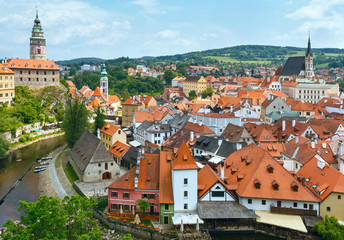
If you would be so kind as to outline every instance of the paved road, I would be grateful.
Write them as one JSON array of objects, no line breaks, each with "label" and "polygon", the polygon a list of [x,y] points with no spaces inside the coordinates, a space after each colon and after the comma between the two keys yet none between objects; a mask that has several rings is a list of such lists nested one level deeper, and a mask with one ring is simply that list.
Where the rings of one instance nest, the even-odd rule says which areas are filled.
[{"label": "paved road", "polygon": [[60,151],[54,156],[50,163],[49,168],[49,174],[52,184],[60,199],[63,199],[67,194],[65,190],[61,184],[59,178],[58,178],[55,166],[55,162],[57,157],[59,156],[62,151]]}]

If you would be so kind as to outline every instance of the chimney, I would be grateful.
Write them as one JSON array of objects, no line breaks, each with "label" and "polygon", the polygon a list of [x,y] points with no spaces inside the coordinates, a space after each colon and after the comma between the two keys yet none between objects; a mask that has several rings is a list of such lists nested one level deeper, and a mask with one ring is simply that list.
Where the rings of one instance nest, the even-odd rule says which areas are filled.
[{"label": "chimney", "polygon": [[292,127],[295,127],[296,120],[294,118],[292,121]]},{"label": "chimney", "polygon": [[140,150],[142,149],[139,149],[137,157],[137,161],[135,175],[134,183],[135,189],[137,189],[138,183],[139,174],[140,166],[140,162],[141,154],[142,150],[144,149]]},{"label": "chimney", "polygon": [[315,142],[313,138],[311,141],[311,148],[314,149],[315,149]]},{"label": "chimney", "polygon": [[344,148],[343,141],[341,140],[339,140],[337,150],[337,160],[339,160],[339,159],[344,153]]},{"label": "chimney", "polygon": [[324,141],[322,144],[322,148],[325,149],[326,149],[326,143]]},{"label": "chimney", "polygon": [[97,132],[97,138],[100,139],[101,139],[100,133],[100,129],[98,127]]},{"label": "chimney", "polygon": [[305,186],[305,177],[302,176],[301,182],[303,186],[304,184]]},{"label": "chimney", "polygon": [[233,105],[231,105],[230,108],[230,112],[233,112]]},{"label": "chimney", "polygon": [[192,131],[190,131],[190,142],[193,142],[194,140],[194,132]]},{"label": "chimney", "polygon": [[199,121],[198,125],[201,126],[202,126],[202,120],[199,120]]},{"label": "chimney", "polygon": [[285,131],[286,126],[285,125],[285,120],[282,120],[282,131]]},{"label": "chimney", "polygon": [[295,139],[295,143],[299,143],[299,138],[298,134],[296,134]]},{"label": "chimney", "polygon": [[220,177],[224,182],[224,160],[222,160],[221,163],[221,168]]}]

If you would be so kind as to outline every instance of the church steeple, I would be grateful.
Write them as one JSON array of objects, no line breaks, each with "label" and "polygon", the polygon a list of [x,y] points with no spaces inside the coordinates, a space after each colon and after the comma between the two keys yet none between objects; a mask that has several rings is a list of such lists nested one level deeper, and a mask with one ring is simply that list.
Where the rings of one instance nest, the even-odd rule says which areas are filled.
[{"label": "church steeple", "polygon": [[311,49],[310,35],[309,33],[308,44],[308,45],[305,57],[305,78],[309,79],[313,79],[315,75],[314,76],[313,65],[313,55]]},{"label": "church steeple", "polygon": [[108,101],[108,81],[107,74],[105,66],[105,64],[102,64],[102,70],[101,75],[102,75],[100,79],[100,89],[101,93],[103,93],[106,99],[104,100]]},{"label": "church steeple", "polygon": [[44,35],[43,28],[42,28],[40,20],[38,16],[38,10],[36,10],[36,16],[32,30],[32,35],[30,39],[30,59],[36,59],[45,60],[46,58],[46,41],[43,35]]},{"label": "church steeple", "polygon": [[308,55],[312,56],[313,55],[311,49],[310,34],[309,32],[308,45],[306,53],[306,57],[308,57]]}]

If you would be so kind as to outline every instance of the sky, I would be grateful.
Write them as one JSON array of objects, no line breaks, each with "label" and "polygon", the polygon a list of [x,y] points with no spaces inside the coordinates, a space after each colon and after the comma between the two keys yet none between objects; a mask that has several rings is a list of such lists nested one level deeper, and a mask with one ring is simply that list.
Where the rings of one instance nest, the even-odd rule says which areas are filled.
[{"label": "sky", "polygon": [[33,1],[27,0],[0,0],[0,58],[8,57],[29,58],[29,40],[37,7],[47,43],[47,58],[54,60],[67,60],[82,57],[97,57],[105,59],[112,59],[124,56],[134,58],[145,56],[156,56],[169,55],[249,44],[306,47],[309,30],[311,35],[312,48],[344,48],[344,0],[194,0],[176,0],[172,1],[146,0],[40,0]]}]

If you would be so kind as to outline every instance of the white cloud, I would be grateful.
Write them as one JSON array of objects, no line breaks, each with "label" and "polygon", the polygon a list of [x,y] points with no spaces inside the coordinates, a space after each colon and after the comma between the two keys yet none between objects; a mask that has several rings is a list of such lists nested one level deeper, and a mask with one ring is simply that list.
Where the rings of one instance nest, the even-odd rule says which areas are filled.
[{"label": "white cloud", "polygon": [[168,38],[176,38],[180,36],[180,33],[176,31],[168,29],[161,31],[156,34],[155,37]]},{"label": "white cloud", "polygon": [[157,0],[135,0],[131,2],[133,4],[139,6],[143,8],[143,12],[147,14],[163,14],[167,13],[163,10],[162,11],[162,7]]}]

